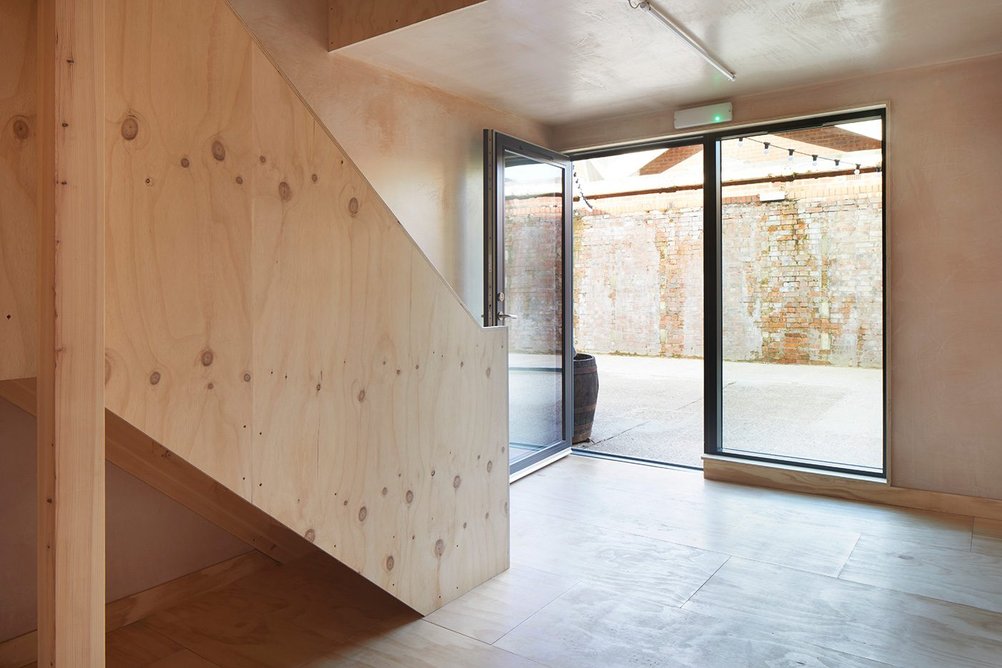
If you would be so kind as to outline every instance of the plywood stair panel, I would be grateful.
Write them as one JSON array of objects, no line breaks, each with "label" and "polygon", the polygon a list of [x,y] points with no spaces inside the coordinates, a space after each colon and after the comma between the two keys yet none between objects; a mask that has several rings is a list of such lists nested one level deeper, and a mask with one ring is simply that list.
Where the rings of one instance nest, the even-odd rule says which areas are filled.
[{"label": "plywood stair panel", "polygon": [[420,612],[429,612],[508,567],[506,331],[483,329],[474,321],[373,190],[251,38],[224,0],[109,0],[107,8],[108,211],[107,284],[107,408],[209,476]]},{"label": "plywood stair panel", "polygon": [[36,17],[35,2],[28,0],[0,2],[0,380],[34,376],[37,355],[35,198],[37,159],[36,94]]}]

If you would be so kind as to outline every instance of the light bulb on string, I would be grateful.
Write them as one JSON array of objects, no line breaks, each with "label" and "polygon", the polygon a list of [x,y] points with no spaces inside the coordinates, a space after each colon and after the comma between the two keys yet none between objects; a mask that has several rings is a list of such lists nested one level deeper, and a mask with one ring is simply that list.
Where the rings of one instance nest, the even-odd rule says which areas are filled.
[{"label": "light bulb on string", "polygon": [[840,164],[840,159],[836,159],[838,158],[834,159],[834,164],[837,168]]},{"label": "light bulb on string", "polygon": [[791,164],[794,160],[794,157],[795,153],[794,149],[788,149],[788,160]]},{"label": "light bulb on string", "polygon": [[770,142],[764,142],[763,145],[763,152],[764,154],[768,154],[770,146]]},{"label": "light bulb on string", "polygon": [[857,163],[855,167],[854,172],[855,175],[859,175],[861,172],[861,164]]}]

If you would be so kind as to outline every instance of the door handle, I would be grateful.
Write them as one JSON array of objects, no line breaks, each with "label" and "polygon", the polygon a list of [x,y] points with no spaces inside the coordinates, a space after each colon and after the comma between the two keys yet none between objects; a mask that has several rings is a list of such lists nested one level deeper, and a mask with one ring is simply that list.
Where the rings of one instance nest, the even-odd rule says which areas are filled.
[{"label": "door handle", "polygon": [[504,313],[502,312],[498,312],[497,316],[499,320],[510,319],[517,319],[518,317],[517,315],[513,315]]}]

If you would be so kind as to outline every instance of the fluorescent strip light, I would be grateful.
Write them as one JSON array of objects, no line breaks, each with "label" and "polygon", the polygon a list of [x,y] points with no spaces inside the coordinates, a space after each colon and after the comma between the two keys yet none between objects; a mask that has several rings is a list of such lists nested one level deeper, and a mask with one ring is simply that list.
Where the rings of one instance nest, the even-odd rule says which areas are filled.
[{"label": "fluorescent strip light", "polygon": [[731,81],[735,80],[736,74],[725,66],[722,62],[709,52],[681,26],[675,22],[647,0],[642,0],[636,8],[646,10],[661,23],[679,37],[694,50],[705,60],[727,78]]}]

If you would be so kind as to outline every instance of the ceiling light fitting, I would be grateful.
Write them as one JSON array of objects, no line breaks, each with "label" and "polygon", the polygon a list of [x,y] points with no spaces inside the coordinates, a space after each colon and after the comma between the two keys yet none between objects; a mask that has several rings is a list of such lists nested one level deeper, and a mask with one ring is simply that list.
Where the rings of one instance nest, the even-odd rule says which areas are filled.
[{"label": "ceiling light fitting", "polygon": [[706,49],[681,26],[647,0],[642,0],[636,4],[631,0],[627,0],[632,8],[645,10],[651,15],[680,38],[712,66],[731,81],[735,80],[736,74],[728,68],[717,58]]}]

